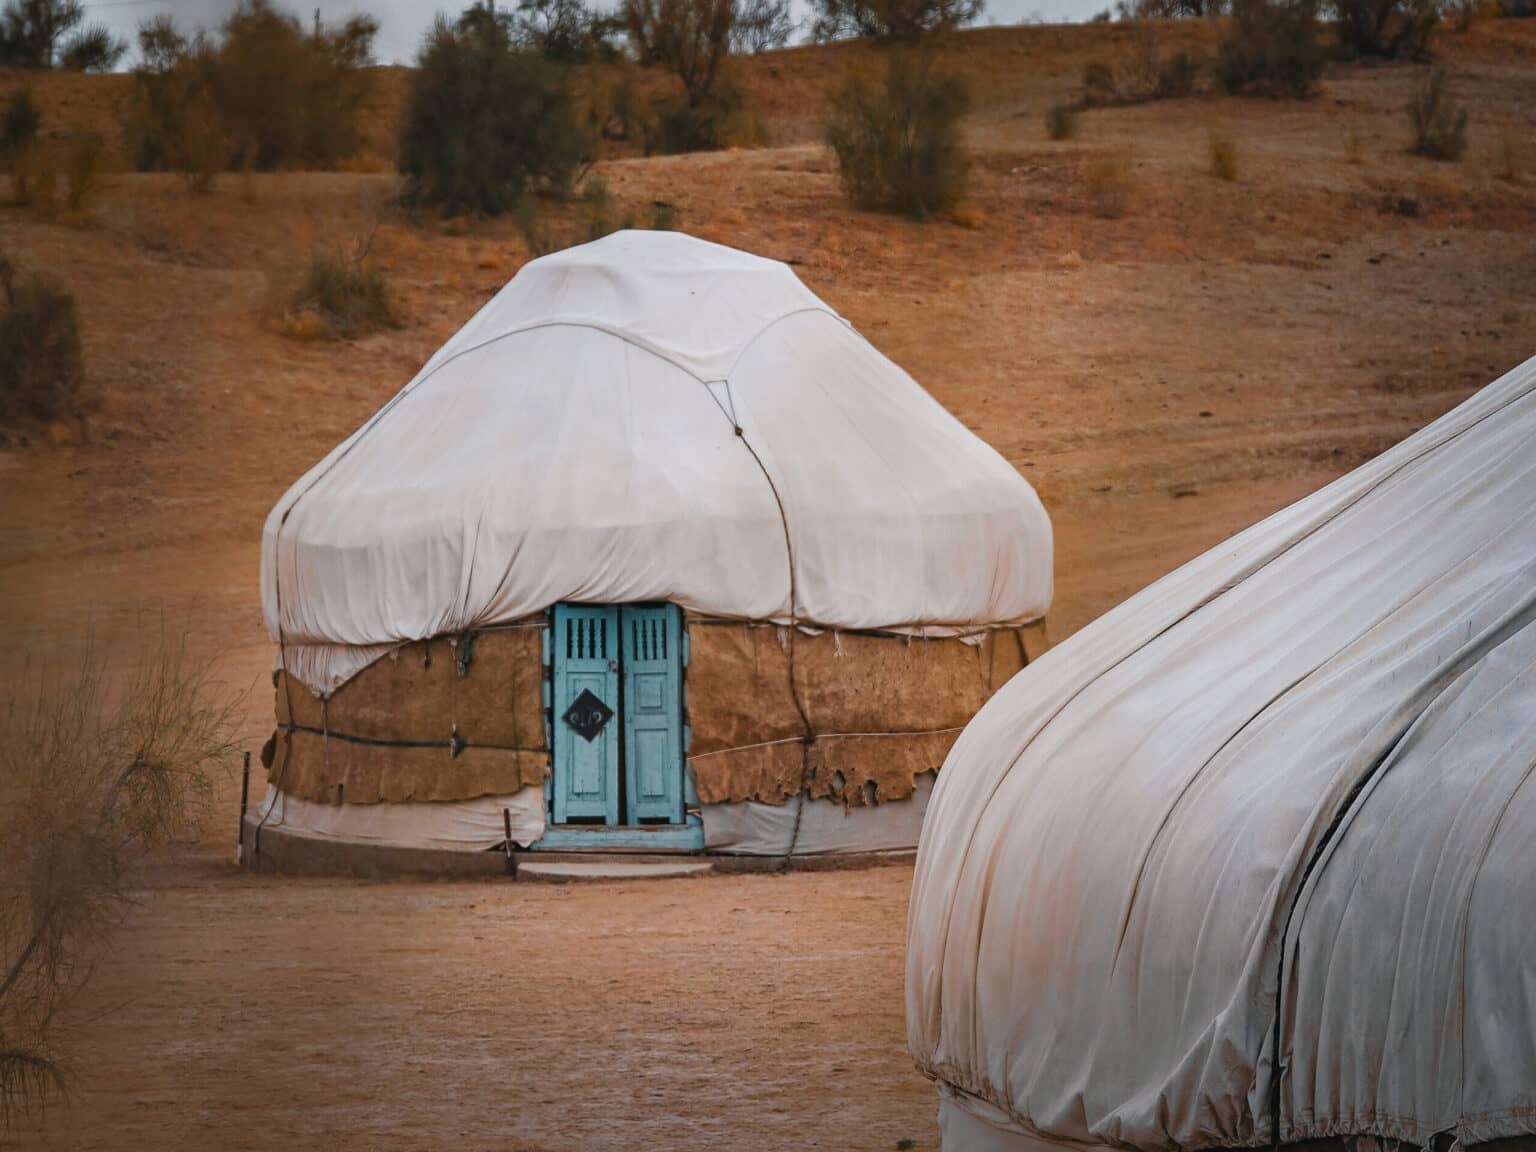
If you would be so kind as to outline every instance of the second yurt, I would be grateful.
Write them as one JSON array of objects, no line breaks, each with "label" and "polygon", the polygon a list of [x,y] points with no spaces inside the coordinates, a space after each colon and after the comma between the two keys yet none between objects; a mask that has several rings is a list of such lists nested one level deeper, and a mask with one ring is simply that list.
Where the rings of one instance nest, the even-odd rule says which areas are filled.
[{"label": "second yurt", "polygon": [[911,848],[936,771],[965,722],[1030,657],[1051,593],[1051,526],[1028,482],[806,288],[785,265],[674,233],[625,232],[529,263],[368,422],[289,488],[266,521],[262,557],[262,605],[277,652],[277,731],[268,748],[268,793],[249,818],[253,830],[330,845],[470,853],[505,847],[794,855]]},{"label": "second yurt", "polygon": [[1536,1134],[1536,518],[1536,360],[1531,360],[1380,457],[1173,572],[1046,654],[990,701],[956,743],[939,778],[920,846],[909,920],[906,1005],[910,1048],[920,1068],[936,1081],[945,1149],[970,1152],[1151,1151],[1307,1146],[1308,1150],[1531,1148]]}]

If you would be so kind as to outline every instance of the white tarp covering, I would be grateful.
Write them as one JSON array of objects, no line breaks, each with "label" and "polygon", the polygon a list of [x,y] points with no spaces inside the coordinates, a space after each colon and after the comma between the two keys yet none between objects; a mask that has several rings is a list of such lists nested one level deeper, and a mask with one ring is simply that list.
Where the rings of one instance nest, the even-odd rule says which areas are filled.
[{"label": "white tarp covering", "polygon": [[1536,359],[1389,452],[1164,578],[1030,665],[988,703],[952,749],[934,792],[921,843],[909,918],[907,988],[909,1045],[921,1068],[942,1082],[946,1132],[995,1132],[997,1148],[1036,1149],[1038,1139],[1155,1150],[1269,1143],[1276,1108],[1283,1142],[1358,1132],[1421,1143],[1446,1132],[1466,1143],[1536,1133],[1536,504]]},{"label": "white tarp covering", "polygon": [[528,263],[380,412],[291,487],[266,520],[262,557],[263,614],[292,671],[317,691],[328,692],[393,644],[516,619],[561,601],[616,602],[667,600],[712,616],[855,628],[962,630],[1027,622],[1044,614],[1051,596],[1051,525],[1033,491],[1016,471],[820,301],[784,265],[675,233],[624,232]]},{"label": "white tarp covering", "polygon": [[[513,841],[524,848],[540,840],[545,830],[545,802],[541,788],[525,788],[509,796],[484,796],[472,800],[338,805],[306,801],[269,787],[253,818],[259,825],[319,839],[366,845],[473,852],[499,847],[505,842],[503,810],[510,814]],[[872,806],[847,807],[835,801],[804,798],[780,806],[749,802],[703,805],[701,812],[706,851],[758,856],[802,855],[910,849],[916,844],[934,777],[930,772],[919,777],[913,797]]]}]

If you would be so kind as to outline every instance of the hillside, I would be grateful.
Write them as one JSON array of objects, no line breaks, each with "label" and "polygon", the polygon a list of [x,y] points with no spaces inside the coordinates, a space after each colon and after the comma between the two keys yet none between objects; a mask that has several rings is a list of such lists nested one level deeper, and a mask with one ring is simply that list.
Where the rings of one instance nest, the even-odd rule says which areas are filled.
[{"label": "hillside", "polygon": [[[1075,140],[1048,141],[1043,112],[1078,84],[1085,62],[1137,52],[1136,31],[1119,25],[980,29],[955,36],[944,51],[975,80],[971,193],[956,218],[921,224],[848,208],[831,157],[816,141],[822,91],[872,47],[799,47],[742,61],[742,79],[767,141],[758,149],[672,157],[611,156],[596,167],[618,202],[646,220],[655,200],[674,206],[680,229],[780,259],[1036,485],[1057,528],[1057,594],[1048,628],[1056,641],[1178,564],[1393,444],[1536,350],[1536,21],[1492,21],[1440,40],[1471,115],[1471,152],[1458,164],[1409,156],[1404,106],[1422,67],[1332,65],[1316,100],[1278,103],[1209,97],[1086,112]],[[256,588],[261,520],[287,485],[370,414],[529,257],[513,222],[412,217],[398,208],[389,150],[409,74],[379,69],[359,172],[222,176],[210,195],[193,196],[177,177],[116,172],[87,220],[67,223],[0,206],[0,249],[59,276],[77,293],[99,410],[86,425],[10,434],[0,453],[0,617],[21,663],[92,628],[106,645],[168,622],[225,659],[231,683],[246,688],[251,748],[270,732],[270,659]],[[518,943],[453,914],[454,890],[417,890],[395,903],[344,885],[282,888],[227,880],[211,850],[164,881],[164,897],[125,943],[100,998],[138,1005],[91,1028],[116,1079],[81,1098],[67,1122],[93,1134],[64,1146],[246,1143],[245,1088],[309,1101],[318,1115],[361,1082],[382,1100],[412,1100],[417,1147],[441,1146],[467,1115],[489,1145],[487,1069],[454,1069],[452,1085],[427,1097],[387,1041],[349,1048],[344,1083],[270,1056],[292,1049],[278,1016],[353,1036],[373,978],[337,921],[365,906],[388,922],[395,993],[404,998],[438,962],[429,942],[454,932],[453,1014],[389,1017],[429,1052],[463,1055],[463,1020],[495,1018],[507,1005],[482,968]],[[876,880],[860,910],[860,996],[849,996],[831,960],[815,969],[779,936],[785,917],[733,916],[749,892],[823,903],[813,920],[822,957],[841,948],[843,880],[791,876],[713,889],[714,917],[676,926],[673,948],[713,957],[716,932],[734,932],[723,954],[762,977],[743,983],[693,972],[743,1009],[720,1068],[722,1124],[802,1112],[807,1086],[784,1070],[808,1067],[870,1085],[816,1120],[823,1147],[877,1147],[932,1128],[932,1094],[901,1055],[899,948],[905,881]],[[272,323],[277,286],[316,249],[348,248],[368,236],[395,298],[401,326],[352,342],[296,342]],[[0,96],[27,78],[45,109],[45,131],[100,130],[121,166],[130,78],[0,74]],[[189,1044],[167,1045],[178,1017],[218,1035],[265,976],[244,965],[317,940],[310,980],[284,980],[282,1011],[239,1017],[215,1075],[187,1067]],[[695,1098],[697,1064],[656,1062],[643,1098],[620,1076],[585,1084],[596,1113],[664,1121]],[[635,925],[665,908],[665,888],[631,893],[583,962],[632,974]],[[560,1092],[526,1104],[527,1130],[548,1135],[567,1119]],[[1207,172],[1212,130],[1236,142],[1237,180]],[[237,801],[229,784],[208,835],[222,853],[232,837]],[[1157,28],[1163,49],[1212,36],[1208,25]],[[587,1034],[571,1042],[590,1068],[619,1058]],[[155,963],[175,955],[181,982],[157,994]],[[179,1101],[190,1076],[197,1108],[144,1108],[144,1101]],[[356,1147],[366,1147],[374,1111],[358,1102]],[[209,946],[197,930],[215,916],[230,944]],[[766,1071],[751,1055],[759,1041],[785,1053]],[[1118,215],[1105,200],[1106,179],[1124,192]],[[673,1147],[717,1147],[707,1133]],[[784,1004],[756,1023],[747,1008]]]}]

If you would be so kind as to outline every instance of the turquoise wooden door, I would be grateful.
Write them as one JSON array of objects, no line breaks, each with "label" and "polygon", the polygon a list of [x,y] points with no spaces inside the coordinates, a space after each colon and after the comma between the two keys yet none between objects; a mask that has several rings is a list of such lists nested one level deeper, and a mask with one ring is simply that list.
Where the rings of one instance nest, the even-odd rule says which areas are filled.
[{"label": "turquoise wooden door", "polygon": [[553,632],[552,702],[553,752],[551,815],[552,823],[619,823],[620,803],[619,772],[621,732],[619,682],[620,639],[618,610],[612,607],[558,604],[554,610]]},{"label": "turquoise wooden door", "polygon": [[684,822],[682,723],[682,637],[680,609],[673,605],[622,608],[620,622],[623,641],[623,709],[626,824],[680,824]]}]

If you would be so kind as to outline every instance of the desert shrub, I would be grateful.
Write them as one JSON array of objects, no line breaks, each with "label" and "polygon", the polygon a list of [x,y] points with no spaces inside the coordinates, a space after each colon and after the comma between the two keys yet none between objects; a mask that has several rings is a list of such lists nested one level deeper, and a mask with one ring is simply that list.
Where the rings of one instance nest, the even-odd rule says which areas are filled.
[{"label": "desert shrub", "polygon": [[800,26],[794,17],[790,0],[739,0],[731,36],[732,49],[736,52],[752,54],[784,47]]},{"label": "desert shrub", "polygon": [[928,33],[962,26],[975,20],[982,11],[984,0],[812,0],[816,15],[812,27],[812,37],[822,41],[853,37],[867,37],[912,41]]},{"label": "desert shrub", "polygon": [[216,172],[229,167],[264,170],[286,167],[330,168],[357,149],[359,115],[368,93],[367,65],[377,24],[369,17],[356,17],[335,28],[317,24],[307,33],[295,17],[272,8],[266,0],[245,0],[226,23],[217,42],[201,34],[188,40],[165,15],[143,24],[139,30],[140,58],[127,130],[139,168],[181,170],[195,187],[207,187]]},{"label": "desert shrub", "polygon": [[53,154],[39,146],[16,153],[11,162],[11,183],[13,202],[19,206],[32,208],[43,214],[51,214],[56,206],[58,183],[58,172]]},{"label": "desert shrub", "polygon": [[744,94],[734,80],[722,79],[695,104],[682,96],[661,101],[656,105],[653,118],[644,123],[645,146],[647,153],[671,154],[721,149],[751,139],[753,132],[746,115]]},{"label": "desert shrub", "polygon": [[1176,99],[1195,95],[1199,87],[1202,62],[1197,55],[1187,50],[1179,50],[1160,62],[1157,73],[1156,94],[1161,98]]},{"label": "desert shrub", "polygon": [[643,121],[646,152],[686,152],[716,149],[751,141],[758,135],[746,109],[745,93],[727,70],[731,47],[738,30],[736,0],[625,0],[621,11],[639,62],[672,71],[682,85],[682,94],[655,102],[652,115]]},{"label": "desert shrub", "polygon": [[228,167],[232,153],[216,97],[217,49],[202,34],[190,41],[181,35],[169,17],[160,17],[139,27],[140,64],[136,71],[127,127],[128,139],[139,170],[168,170],[182,173],[192,191],[206,191],[217,173]]},{"label": "desert shrub", "polygon": [[72,295],[61,283],[44,274],[22,275],[5,255],[0,255],[0,305],[0,419],[10,423],[20,419],[50,420],[79,414],[83,405],[84,371],[76,305]]},{"label": "desert shrub", "polygon": [[1117,84],[1114,68],[1107,61],[1095,59],[1087,62],[1084,66],[1082,85],[1084,101],[1091,105],[1106,105],[1116,102],[1117,94]]},{"label": "desert shrub", "polygon": [[127,51],[127,43],[113,36],[109,28],[103,25],[93,25],[82,29],[65,42],[60,53],[60,65],[66,69],[84,72],[110,72],[120,61]]},{"label": "desert shrub", "polygon": [[233,761],[238,702],[218,703],[213,668],[187,658],[183,644],[163,638],[134,661],[124,681],[108,686],[105,662],[88,645],[83,656],[10,684],[0,716],[0,974],[0,1131],[63,1090],[66,1052],[61,1049],[57,1018],[106,955],[112,930],[131,906],[137,866],[148,852],[196,830],[212,798],[214,772]]},{"label": "desert shrub", "polygon": [[1449,91],[1449,76],[1445,67],[1436,67],[1410,97],[1407,111],[1413,133],[1412,153],[1440,161],[1457,161],[1464,155],[1468,145],[1468,111],[1455,102]]},{"label": "desert shrub", "polygon": [[[290,318],[311,315],[322,321],[325,333],[346,339],[394,324],[393,315],[384,273],[368,260],[365,248],[355,255],[345,256],[319,251],[314,252],[290,300]],[[301,322],[294,331],[303,331],[309,326]]]},{"label": "desert shrub", "polygon": [[1347,58],[1366,56],[1422,59],[1428,55],[1430,39],[1441,18],[1444,0],[1329,0],[1340,51]]},{"label": "desert shrub", "polygon": [[[537,257],[575,245],[597,240],[616,231],[640,227],[635,209],[616,203],[605,181],[598,177],[588,177],[573,210],[562,209],[560,218],[555,218],[536,195],[526,194],[516,207],[515,220],[531,256]],[[677,214],[674,206],[664,201],[651,201],[649,227],[656,230],[670,230],[676,226]]]},{"label": "desert shrub", "polygon": [[522,0],[511,15],[511,35],[515,43],[536,52],[549,60],[564,63],[613,62],[621,55],[614,38],[623,30],[622,20],[612,14],[589,7],[580,0]]},{"label": "desert shrub", "polygon": [[1077,135],[1079,111],[1078,105],[1071,101],[1057,100],[1048,107],[1045,118],[1046,131],[1050,139],[1057,141],[1069,139]]},{"label": "desert shrub", "polygon": [[1236,181],[1238,174],[1237,144],[1230,135],[1213,128],[1208,133],[1208,170],[1212,176],[1225,181]]},{"label": "desert shrub", "polygon": [[30,68],[50,68],[57,65],[78,70],[108,71],[119,61],[127,47],[103,25],[84,26],[84,5],[78,0],[8,0],[0,16],[0,65]]},{"label": "desert shrub", "polygon": [[295,17],[271,7],[267,0],[244,0],[225,24],[211,75],[212,90],[231,149],[230,165],[265,170],[291,166],[325,168],[357,150],[359,112],[369,89],[366,70],[377,25],[370,17],[354,17],[335,29],[319,25],[307,33]]},{"label": "desert shrub", "polygon": [[1220,42],[1218,72],[1228,92],[1282,98],[1308,96],[1315,91],[1326,60],[1318,40],[1318,21],[1314,0],[1234,0],[1232,22]]},{"label": "desert shrub", "polygon": [[842,185],[851,202],[860,207],[898,211],[922,219],[955,206],[964,194],[970,161],[960,125],[969,103],[969,88],[963,76],[941,70],[930,53],[899,52],[892,55],[880,79],[856,70],[830,95],[823,135],[837,156]]},{"label": "desert shrub", "polygon": [[1088,204],[1094,214],[1106,219],[1118,219],[1124,215],[1128,207],[1133,184],[1130,158],[1124,156],[1110,156],[1096,159],[1086,169],[1084,175]]},{"label": "desert shrub", "polygon": [[104,149],[102,137],[94,132],[82,131],[74,134],[67,147],[65,170],[65,203],[71,212],[80,213],[88,211],[104,182]]},{"label": "desert shrub", "polygon": [[406,201],[438,205],[452,212],[470,211],[494,214],[513,209],[527,189],[547,189],[564,194],[592,159],[594,141],[578,117],[566,72],[534,52],[518,48],[511,40],[505,23],[482,8],[471,8],[453,25],[440,18],[427,35],[412,82],[399,145],[399,168],[406,179]]},{"label": "desert shrub", "polygon": [[1159,99],[1182,98],[1194,95],[1201,89],[1206,61],[1198,54],[1183,49],[1165,56],[1159,50],[1156,34],[1149,25],[1138,30],[1134,50],[1129,57],[1114,64],[1101,60],[1091,60],[1084,66],[1081,102],[1087,106],[1109,106],[1134,104]]},{"label": "desert shrub", "polygon": [[0,160],[7,170],[12,170],[17,158],[34,148],[41,124],[41,114],[28,87],[24,86],[13,92],[7,102],[3,116],[0,120]]},{"label": "desert shrub", "polygon": [[650,229],[658,231],[667,231],[674,230],[678,223],[678,212],[676,206],[667,201],[655,200],[651,202],[651,212]]}]

